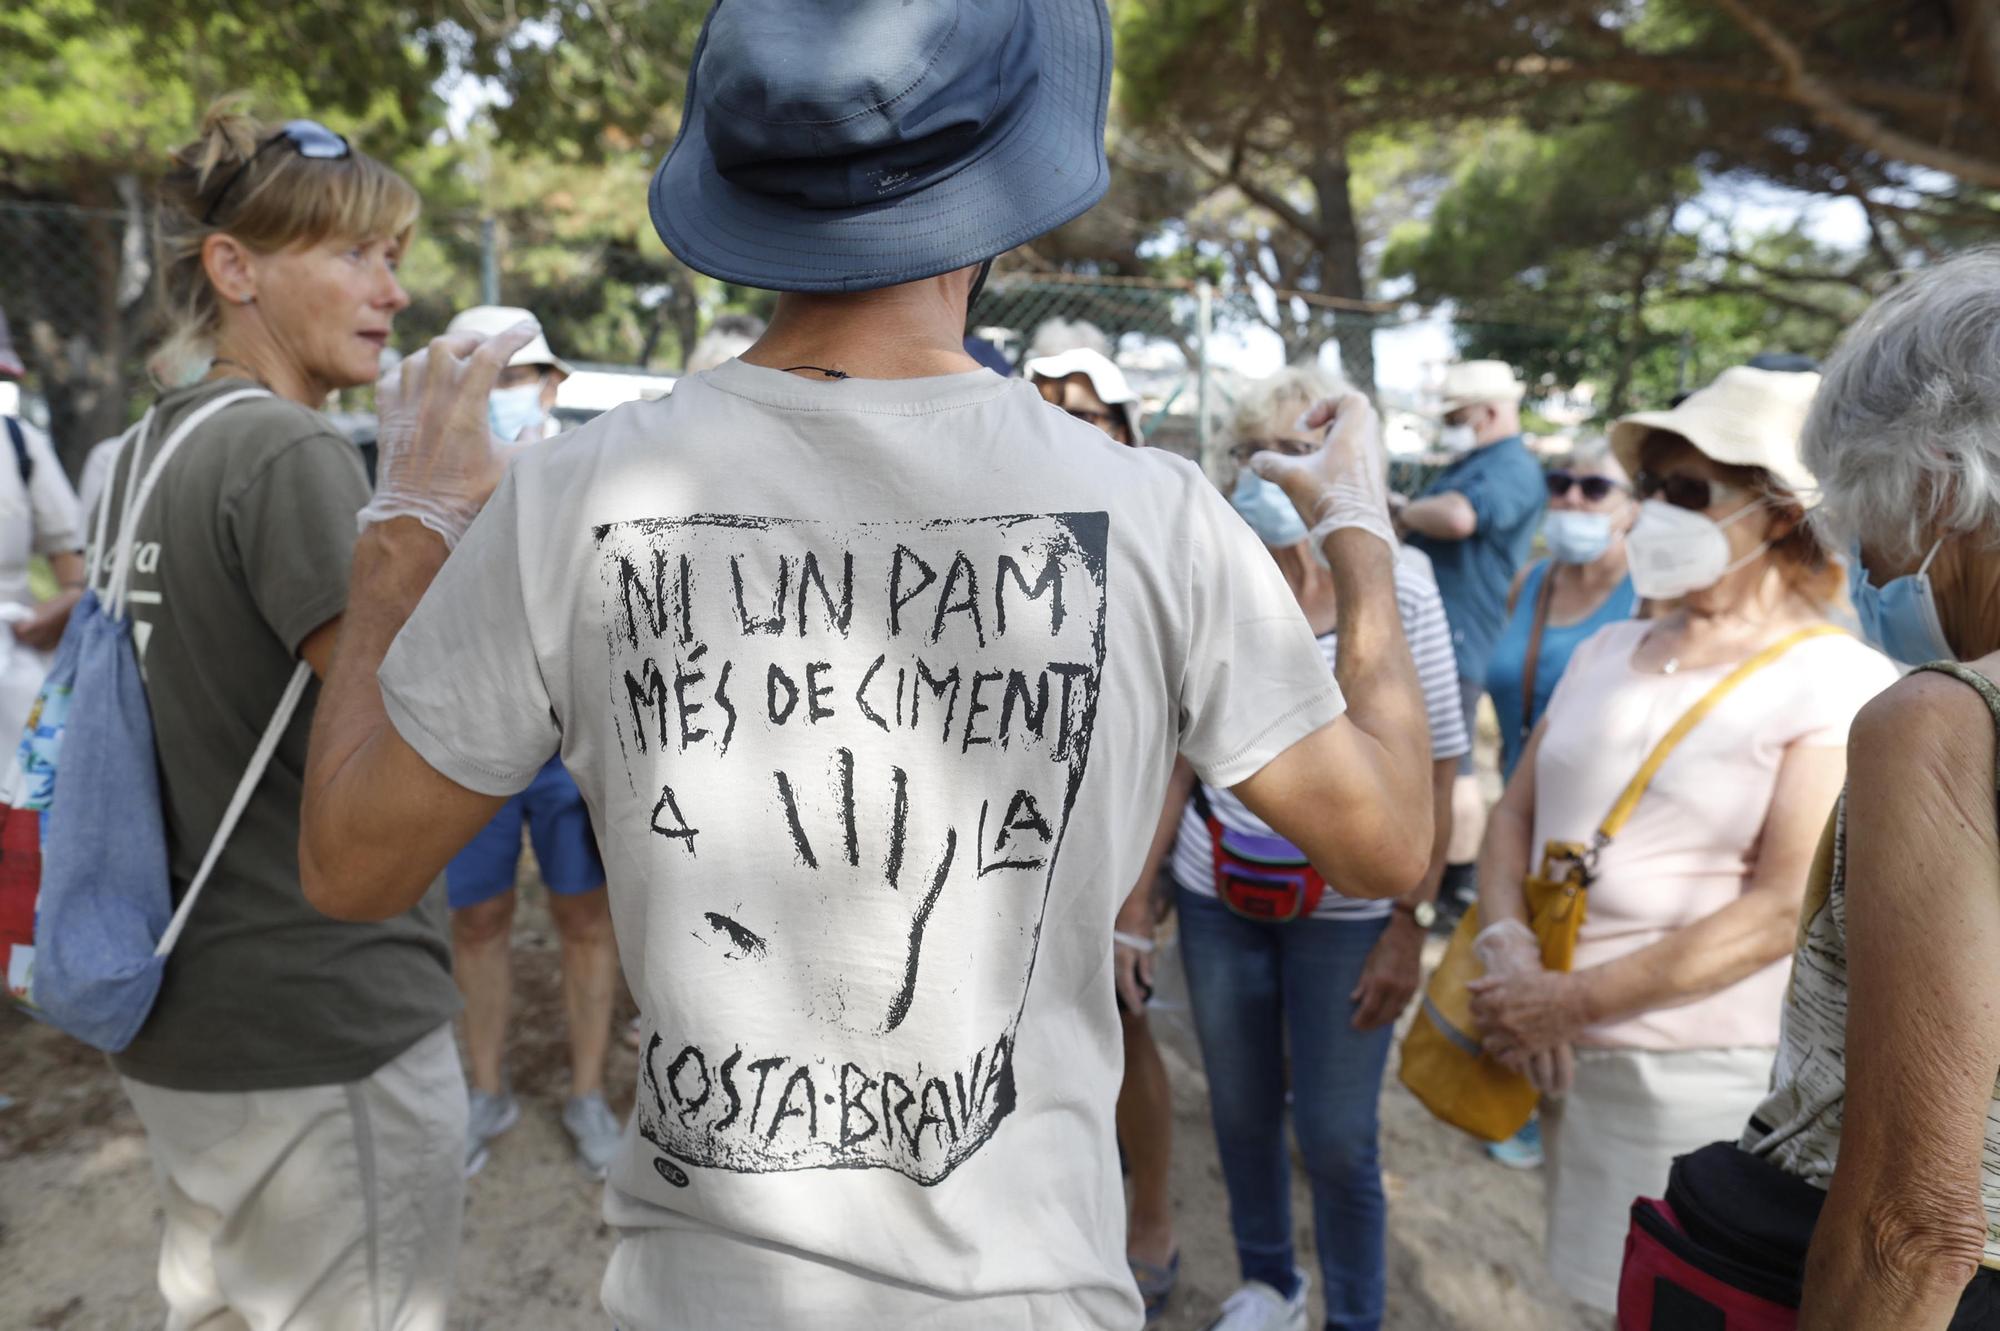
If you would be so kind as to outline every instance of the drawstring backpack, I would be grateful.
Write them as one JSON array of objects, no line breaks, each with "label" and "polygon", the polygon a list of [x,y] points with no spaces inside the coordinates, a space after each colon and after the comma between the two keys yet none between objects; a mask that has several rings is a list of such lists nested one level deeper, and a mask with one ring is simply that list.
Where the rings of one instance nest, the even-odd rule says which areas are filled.
[{"label": "drawstring backpack", "polygon": [[192,411],[161,445],[142,477],[138,473],[153,412],[129,433],[120,455],[130,452],[125,498],[115,542],[108,541],[112,486],[107,485],[99,507],[83,597],[73,614],[23,740],[16,781],[26,783],[23,806],[42,809],[42,862],[28,999],[37,1016],[106,1053],[123,1050],[143,1026],[157,996],[166,961],[300,701],[312,671],[299,662],[179,906],[174,909],[153,728],[134,643],[129,601],[138,523],[168,463],[194,430],[229,405],[270,395],[259,389],[222,394]]}]

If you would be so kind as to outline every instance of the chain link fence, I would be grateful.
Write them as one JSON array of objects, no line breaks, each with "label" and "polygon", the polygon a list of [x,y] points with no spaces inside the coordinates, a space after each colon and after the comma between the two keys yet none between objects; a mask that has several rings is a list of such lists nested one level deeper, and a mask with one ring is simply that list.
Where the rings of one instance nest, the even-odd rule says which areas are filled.
[{"label": "chain link fence", "polygon": [[[1396,489],[1420,490],[1444,459],[1432,452],[1438,381],[1469,330],[1449,319],[1386,304],[1335,301],[1310,293],[1219,287],[1196,281],[1079,276],[1009,267],[1003,260],[973,311],[971,327],[996,345],[1016,371],[1032,352],[1094,346],[1114,359],[1142,399],[1142,420],[1149,443],[1198,459],[1220,479],[1234,404],[1247,385],[1288,363],[1315,361],[1374,391],[1385,417]],[[663,391],[701,332],[723,314],[768,314],[770,296],[698,278],[675,262],[650,235],[619,241],[541,232],[532,220],[508,224],[466,215],[426,218],[401,270],[413,303],[396,321],[397,341],[409,351],[440,331],[456,310],[488,299],[535,310],[560,353],[637,396]],[[0,200],[0,302],[28,371],[25,410],[48,430],[73,472],[95,442],[125,428],[155,391],[144,365],[155,337],[152,258],[144,200],[136,195],[120,210]],[[336,406],[363,415],[373,404],[366,390],[342,395]],[[1588,415],[1588,402],[1568,404],[1577,421]]]}]

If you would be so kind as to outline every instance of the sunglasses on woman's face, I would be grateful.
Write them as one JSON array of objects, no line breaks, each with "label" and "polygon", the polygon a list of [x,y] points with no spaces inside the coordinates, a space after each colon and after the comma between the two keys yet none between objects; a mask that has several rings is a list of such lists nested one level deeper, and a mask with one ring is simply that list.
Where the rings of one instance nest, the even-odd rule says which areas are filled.
[{"label": "sunglasses on woman's face", "polygon": [[1622,488],[1619,483],[1608,477],[1597,475],[1587,475],[1579,476],[1566,470],[1553,470],[1544,475],[1549,499],[1563,499],[1574,488],[1578,490],[1584,500],[1594,503],[1602,501]]},{"label": "sunglasses on woman's face", "polygon": [[1635,479],[1637,493],[1641,499],[1659,498],[1675,507],[1700,512],[1743,492],[1740,487],[1680,473],[1659,474],[1640,472]]},{"label": "sunglasses on woman's face", "polygon": [[315,121],[300,119],[288,122],[275,134],[264,140],[252,155],[231,174],[213,196],[203,219],[204,225],[213,225],[223,203],[233,188],[267,150],[280,143],[287,144],[302,157],[315,160],[340,160],[350,155],[352,148],[345,138]]}]

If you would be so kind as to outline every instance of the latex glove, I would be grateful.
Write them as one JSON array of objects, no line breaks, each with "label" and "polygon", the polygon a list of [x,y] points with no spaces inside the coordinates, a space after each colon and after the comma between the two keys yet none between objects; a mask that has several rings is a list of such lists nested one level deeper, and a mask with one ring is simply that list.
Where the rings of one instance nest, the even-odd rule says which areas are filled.
[{"label": "latex glove", "polygon": [[1544,970],[1539,941],[1531,930],[1519,920],[1505,919],[1487,926],[1474,938],[1473,949],[1488,976],[1504,976],[1536,972]]},{"label": "latex glove", "polygon": [[1397,542],[1390,515],[1386,456],[1379,417],[1365,395],[1350,393],[1337,400],[1321,400],[1300,419],[1300,429],[1327,430],[1320,450],[1298,458],[1267,451],[1255,454],[1249,464],[1259,476],[1282,487],[1309,528],[1315,550],[1335,531],[1352,527],[1372,533],[1394,549]]},{"label": "latex glove", "polygon": [[378,385],[378,463],[375,495],[357,516],[360,529],[396,517],[412,517],[440,535],[449,549],[456,545],[523,446],[496,439],[489,427],[488,396],[509,358],[536,335],[539,325],[526,321],[489,338],[467,333],[442,336],[400,365]]},{"label": "latex glove", "polygon": [[1484,1049],[1506,1067],[1527,1077],[1544,1095],[1566,1094],[1573,1080],[1572,1038],[1586,1025],[1580,988],[1572,974],[1547,971],[1541,959],[1539,944],[1531,930],[1517,920],[1502,920],[1482,931],[1473,946],[1488,974],[1470,983],[1472,1016],[1482,1032]]}]

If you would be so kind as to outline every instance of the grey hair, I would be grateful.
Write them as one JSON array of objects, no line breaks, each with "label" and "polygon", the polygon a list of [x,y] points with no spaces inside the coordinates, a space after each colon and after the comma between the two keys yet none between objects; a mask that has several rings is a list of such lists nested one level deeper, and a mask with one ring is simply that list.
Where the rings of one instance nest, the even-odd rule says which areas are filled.
[{"label": "grey hair", "polygon": [[1612,450],[1607,436],[1601,433],[1590,433],[1576,436],[1564,459],[1572,465],[1587,466],[1618,479],[1621,483],[1630,484],[1630,478]]},{"label": "grey hair", "polygon": [[1975,251],[1918,272],[1875,303],[1850,330],[1829,362],[1801,437],[1801,457],[1818,479],[1825,499],[1813,519],[1836,550],[1856,538],[1886,554],[1913,559],[1937,532],[2000,533],[2000,248]]},{"label": "grey hair", "polygon": [[1232,436],[1240,440],[1263,434],[1275,424],[1279,430],[1290,430],[1296,418],[1319,400],[1339,396],[1348,390],[1342,377],[1313,364],[1303,363],[1288,366],[1271,375],[1250,384],[1234,404],[1230,427]]}]

